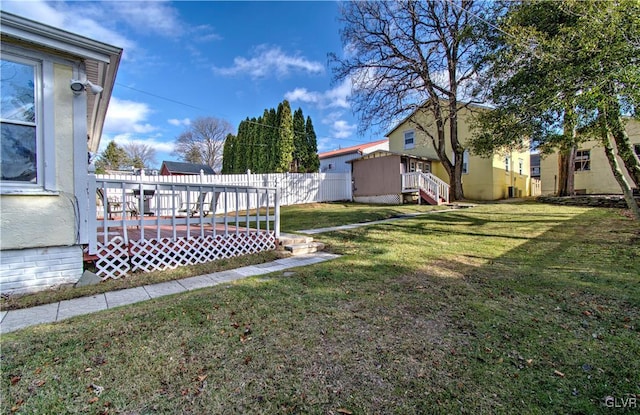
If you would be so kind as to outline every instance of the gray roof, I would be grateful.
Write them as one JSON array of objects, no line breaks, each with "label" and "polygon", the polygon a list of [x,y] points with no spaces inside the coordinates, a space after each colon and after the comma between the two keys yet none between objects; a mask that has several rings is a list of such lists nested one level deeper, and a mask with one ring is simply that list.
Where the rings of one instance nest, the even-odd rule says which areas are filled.
[{"label": "gray roof", "polygon": [[163,165],[170,173],[187,174],[200,174],[200,170],[204,171],[204,174],[215,174],[213,168],[205,164],[198,164],[182,162],[168,161],[163,161]]}]

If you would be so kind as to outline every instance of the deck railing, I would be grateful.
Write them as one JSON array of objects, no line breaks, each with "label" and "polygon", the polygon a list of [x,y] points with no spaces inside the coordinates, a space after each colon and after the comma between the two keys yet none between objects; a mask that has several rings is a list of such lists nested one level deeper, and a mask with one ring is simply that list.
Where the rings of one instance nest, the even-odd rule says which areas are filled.
[{"label": "deck railing", "polygon": [[438,204],[443,203],[449,203],[449,185],[438,177],[430,173],[420,172],[414,172],[412,173],[408,173],[402,174],[402,187],[403,191],[410,190],[418,191],[420,189],[424,190],[438,202]]},{"label": "deck railing", "polygon": [[[98,244],[107,245],[115,229],[122,235],[124,242],[128,243],[130,230],[135,229],[140,235],[139,239],[159,239],[169,230],[172,238],[195,236],[203,237],[207,230],[215,237],[219,234],[224,235],[265,231],[274,233],[275,238],[279,238],[280,226],[279,219],[280,193],[278,187],[257,187],[242,185],[225,185],[206,183],[176,183],[153,181],[153,177],[139,178],[132,176],[127,180],[89,176],[89,195],[97,195],[89,198],[89,254],[95,254],[98,249]],[[182,230],[180,236],[177,230],[179,226]]]}]

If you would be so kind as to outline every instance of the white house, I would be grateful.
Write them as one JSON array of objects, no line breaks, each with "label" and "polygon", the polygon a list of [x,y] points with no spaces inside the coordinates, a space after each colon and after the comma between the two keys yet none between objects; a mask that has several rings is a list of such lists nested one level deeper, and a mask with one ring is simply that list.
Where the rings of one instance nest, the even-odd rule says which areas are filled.
[{"label": "white house", "polygon": [[319,153],[320,165],[320,172],[325,173],[342,173],[351,172],[351,166],[348,162],[378,150],[389,150],[389,143],[388,139],[384,139],[376,141],[349,147],[343,148],[321,153]]},{"label": "white house", "polygon": [[88,240],[88,153],[97,151],[108,106],[123,49],[1,11],[0,17],[2,74],[0,89],[1,98],[0,205],[0,289],[3,293],[34,291],[55,285],[77,282],[83,271],[83,246]]}]

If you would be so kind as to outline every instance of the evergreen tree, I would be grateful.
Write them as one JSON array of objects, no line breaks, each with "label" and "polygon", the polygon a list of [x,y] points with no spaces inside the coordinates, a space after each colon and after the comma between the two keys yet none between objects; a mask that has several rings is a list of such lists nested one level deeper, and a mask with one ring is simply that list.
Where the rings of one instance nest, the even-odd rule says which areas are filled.
[{"label": "evergreen tree", "polygon": [[305,129],[307,150],[306,155],[304,166],[306,172],[318,172],[320,164],[317,150],[317,140],[311,118],[307,117]]},{"label": "evergreen tree", "polygon": [[107,172],[107,170],[119,170],[130,167],[132,162],[124,148],[121,147],[114,142],[116,141],[111,141],[100,155],[96,163],[96,172],[99,174],[103,174]]},{"label": "evergreen tree", "polygon": [[223,149],[223,157],[221,174],[231,174],[233,171],[233,164],[235,155],[234,154],[234,150],[236,138],[233,134],[228,134],[225,140],[225,143]]},{"label": "evergreen tree", "polygon": [[291,171],[290,170],[293,159],[294,142],[293,129],[293,120],[289,101],[285,100],[278,106],[277,116],[278,114],[277,120],[278,130],[276,147],[275,172],[280,173]]},{"label": "evergreen tree", "polygon": [[271,108],[268,113],[268,117],[265,123],[266,140],[266,152],[268,156],[268,162],[266,166],[266,173],[276,172],[277,149],[278,123],[278,119],[276,111],[274,108]]},{"label": "evergreen tree", "polygon": [[293,128],[294,140],[293,161],[291,171],[294,172],[305,172],[306,168],[305,163],[307,158],[308,146],[305,130],[305,119],[301,108],[298,108],[293,115]]}]

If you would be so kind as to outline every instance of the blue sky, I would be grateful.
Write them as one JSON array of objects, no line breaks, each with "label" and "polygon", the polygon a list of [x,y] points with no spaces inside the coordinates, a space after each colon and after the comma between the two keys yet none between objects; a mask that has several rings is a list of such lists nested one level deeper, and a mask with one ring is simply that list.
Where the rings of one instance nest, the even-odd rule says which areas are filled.
[{"label": "blue sky", "polygon": [[293,110],[302,108],[304,115],[312,118],[318,139],[319,152],[381,139],[375,135],[358,136],[356,121],[348,102],[350,82],[334,83],[327,56],[331,51],[341,56],[343,48],[340,38],[339,7],[337,2],[328,1],[308,2],[245,2],[183,1],[169,2],[107,1],[99,2],[77,1],[62,2],[26,1],[15,2],[2,0],[2,10],[123,48],[124,54],[118,72],[101,143],[101,149],[112,139],[119,144],[138,142],[152,145],[156,149],[158,168],[162,160],[177,160],[171,154],[173,142],[193,118],[211,116],[228,121],[235,130],[244,118],[260,116],[265,108],[275,108],[283,99],[288,99]]}]

